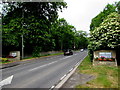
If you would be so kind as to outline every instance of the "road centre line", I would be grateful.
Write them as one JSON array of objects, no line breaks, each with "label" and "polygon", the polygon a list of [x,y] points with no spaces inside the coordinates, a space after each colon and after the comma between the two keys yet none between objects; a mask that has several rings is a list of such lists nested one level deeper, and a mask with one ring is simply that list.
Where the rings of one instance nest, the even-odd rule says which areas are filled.
[{"label": "road centre line", "polygon": [[50,65],[59,61],[61,61],[70,57],[73,57],[71,56],[67,56],[69,57],[65,57],[57,61],[52,62],[47,64],[45,64],[41,66],[39,66],[29,70],[27,71],[31,71],[39,69],[46,66]]},{"label": "road centre line", "polygon": [[31,71],[41,68],[42,67],[43,67],[47,66],[56,62],[58,61],[56,61],[49,63],[38,67],[28,70]]}]

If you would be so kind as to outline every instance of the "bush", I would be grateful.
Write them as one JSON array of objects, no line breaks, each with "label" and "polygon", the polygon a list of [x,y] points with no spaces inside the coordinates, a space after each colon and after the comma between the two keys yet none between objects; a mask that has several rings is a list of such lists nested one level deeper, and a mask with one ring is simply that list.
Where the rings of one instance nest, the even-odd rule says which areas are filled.
[{"label": "bush", "polygon": [[42,47],[36,47],[38,46],[34,47],[34,49],[32,55],[34,57],[39,57],[40,56],[41,48]]}]

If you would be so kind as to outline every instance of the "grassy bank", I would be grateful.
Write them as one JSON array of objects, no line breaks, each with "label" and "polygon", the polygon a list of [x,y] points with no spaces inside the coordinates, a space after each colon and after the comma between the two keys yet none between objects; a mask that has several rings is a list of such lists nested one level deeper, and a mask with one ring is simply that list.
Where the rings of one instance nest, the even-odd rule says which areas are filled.
[{"label": "grassy bank", "polygon": [[107,66],[92,66],[92,62],[90,62],[90,59],[88,55],[83,61],[79,67],[78,68],[80,73],[90,74],[96,76],[96,79],[90,81],[83,85],[79,85],[75,87],[77,88],[118,88],[118,67],[114,67],[113,65],[113,67]]}]

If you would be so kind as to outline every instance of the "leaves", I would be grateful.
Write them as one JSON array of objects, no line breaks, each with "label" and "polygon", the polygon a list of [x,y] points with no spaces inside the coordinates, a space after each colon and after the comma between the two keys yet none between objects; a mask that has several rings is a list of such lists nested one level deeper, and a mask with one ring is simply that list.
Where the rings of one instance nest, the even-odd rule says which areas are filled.
[{"label": "leaves", "polygon": [[89,46],[89,49],[97,50],[98,49],[107,47],[105,48],[115,48],[119,46],[120,42],[120,29],[119,25],[120,21],[120,15],[118,13],[114,12],[115,13],[112,13],[109,15],[107,17],[100,25],[99,27],[95,28],[95,30],[93,31],[91,31],[91,35],[90,39],[91,37],[91,42]]},{"label": "leaves", "polygon": [[94,19],[93,17],[90,27],[90,31],[93,31],[95,28],[100,26],[100,25],[103,21],[104,20],[105,20],[110,13],[117,12],[116,10],[117,6],[118,5],[114,5],[108,4],[104,9],[103,11],[98,14]]},{"label": "leaves", "polygon": [[67,7],[66,3],[64,2],[35,2],[29,3],[31,2],[18,3],[16,2],[12,3],[13,2],[4,5],[8,7],[6,7],[6,11],[3,17],[3,37],[2,35],[3,41],[3,48],[5,49],[6,50],[5,46],[6,47],[12,46],[11,50],[12,49],[16,50],[21,50],[22,38],[21,36],[23,35],[25,50],[25,52],[32,52],[33,54],[33,56],[39,56],[39,52],[43,51],[60,50],[71,48],[72,49],[73,49],[75,45],[76,49],[82,48],[86,48],[88,43],[87,38],[87,33],[83,31],[79,31],[77,32],[74,26],[68,24],[66,20],[64,18],[58,19],[58,13],[57,11]]},{"label": "leaves", "polygon": [[[3,37],[2,35],[3,41],[3,46],[9,46],[13,45],[15,47],[21,47],[21,36],[22,34],[24,38],[24,42],[25,50],[28,49],[32,50],[34,52],[50,50],[54,48],[55,44],[54,44],[51,32],[52,28],[51,24],[55,22],[56,21],[58,16],[58,12],[56,12],[60,9],[61,10],[64,8],[66,8],[66,3],[64,2],[31,2],[33,3],[27,2],[21,3],[15,2],[11,2],[9,3],[5,3],[4,6],[5,6],[4,9],[6,12],[4,12],[3,21]],[[41,48],[37,50],[39,51],[34,50],[37,48]]]}]

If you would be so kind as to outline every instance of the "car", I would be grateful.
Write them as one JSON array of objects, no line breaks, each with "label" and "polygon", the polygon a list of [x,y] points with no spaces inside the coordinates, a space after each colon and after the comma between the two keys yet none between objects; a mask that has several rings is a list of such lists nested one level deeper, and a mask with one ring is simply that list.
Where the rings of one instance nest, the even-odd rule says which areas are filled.
[{"label": "car", "polygon": [[73,51],[70,49],[66,49],[68,50],[64,50],[64,56],[67,55],[73,55]]},{"label": "car", "polygon": [[85,51],[83,50],[85,49],[80,49],[81,52]]}]

